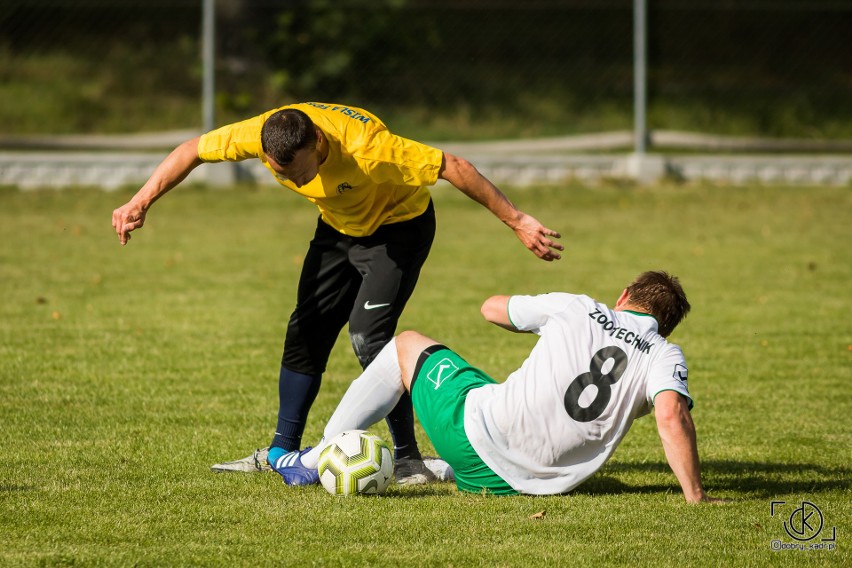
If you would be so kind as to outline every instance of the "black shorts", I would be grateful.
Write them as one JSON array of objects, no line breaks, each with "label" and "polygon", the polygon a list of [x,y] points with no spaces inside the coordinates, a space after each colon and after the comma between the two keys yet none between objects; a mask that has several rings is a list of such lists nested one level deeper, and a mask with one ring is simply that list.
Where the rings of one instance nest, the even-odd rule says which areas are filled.
[{"label": "black shorts", "polygon": [[328,358],[341,329],[348,321],[351,343],[362,367],[366,367],[395,333],[399,318],[414,289],[422,267],[429,253],[435,235],[435,215],[431,201],[426,211],[415,219],[382,226],[372,235],[364,237],[352,237],[341,234],[320,219],[304,261],[298,288],[297,305],[289,321],[281,364],[289,370],[307,374],[322,374],[325,370]]}]

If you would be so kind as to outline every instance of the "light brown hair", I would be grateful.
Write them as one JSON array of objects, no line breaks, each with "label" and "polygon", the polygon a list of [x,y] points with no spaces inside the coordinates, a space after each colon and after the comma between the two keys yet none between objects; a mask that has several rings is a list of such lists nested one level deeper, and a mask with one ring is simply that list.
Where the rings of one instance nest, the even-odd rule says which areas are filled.
[{"label": "light brown hair", "polygon": [[668,337],[679,323],[683,320],[691,308],[684,291],[677,277],[662,271],[648,271],[641,274],[627,287],[628,297],[630,304],[645,311],[655,317],[659,326],[658,332],[664,337]]}]

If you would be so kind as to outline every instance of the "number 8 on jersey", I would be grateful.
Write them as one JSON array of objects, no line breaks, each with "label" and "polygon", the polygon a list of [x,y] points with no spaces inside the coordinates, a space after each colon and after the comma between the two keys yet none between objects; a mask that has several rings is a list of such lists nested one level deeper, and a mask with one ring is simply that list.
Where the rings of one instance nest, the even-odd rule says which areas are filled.
[{"label": "number 8 on jersey", "polygon": [[[564,406],[570,417],[579,422],[590,422],[598,418],[604,411],[611,398],[612,393],[611,386],[620,379],[627,367],[627,354],[615,345],[603,348],[596,352],[590,363],[590,371],[577,376],[569,386],[564,395]],[[597,389],[597,393],[591,403],[586,407],[579,406],[579,398],[589,385],[594,385]],[[606,373],[601,372],[609,359],[613,360],[612,368]]]}]

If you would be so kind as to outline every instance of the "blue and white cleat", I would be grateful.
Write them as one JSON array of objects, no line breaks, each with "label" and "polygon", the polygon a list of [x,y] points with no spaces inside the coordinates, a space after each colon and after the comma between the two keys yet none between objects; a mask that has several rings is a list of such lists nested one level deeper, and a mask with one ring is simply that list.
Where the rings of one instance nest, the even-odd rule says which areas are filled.
[{"label": "blue and white cleat", "polygon": [[300,457],[312,448],[308,447],[300,451],[292,451],[285,454],[278,458],[275,463],[271,464],[273,471],[281,475],[285,484],[292,486],[301,486],[319,484],[319,476],[318,469],[314,468],[309,468],[303,465]]}]

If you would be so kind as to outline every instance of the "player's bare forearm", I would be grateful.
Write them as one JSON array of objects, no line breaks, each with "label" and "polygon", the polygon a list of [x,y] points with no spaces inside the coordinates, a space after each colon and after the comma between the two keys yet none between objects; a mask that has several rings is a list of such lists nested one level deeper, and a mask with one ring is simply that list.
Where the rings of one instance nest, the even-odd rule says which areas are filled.
[{"label": "player's bare forearm", "polygon": [[508,304],[510,296],[501,295],[488,298],[482,305],[480,310],[482,315],[486,320],[507,330],[517,332],[519,331],[511,322],[508,315]]},{"label": "player's bare forearm", "polygon": [[439,177],[449,182],[466,195],[484,206],[514,231],[521,242],[538,257],[548,261],[556,260],[561,258],[558,252],[565,248],[552,239],[562,237],[559,233],[543,226],[539,221],[520,210],[492,183],[486,178],[468,161],[445,152]]},{"label": "player's bare forearm", "polygon": [[151,205],[163,195],[176,186],[196,167],[202,163],[197,153],[198,141],[197,137],[178,146],[160,163],[146,183],[140,189],[128,202],[114,211],[112,217],[112,223],[122,245],[126,244],[130,237],[130,232],[143,226],[147,212]]},{"label": "player's bare forearm", "polygon": [[722,502],[723,500],[714,499],[707,496],[702,485],[695,430],[686,399],[675,391],[665,391],[658,394],[655,400],[655,416],[659,433],[668,463],[681,485],[686,501],[693,503],[704,502]]},{"label": "player's bare forearm", "polygon": [[522,212],[515,207],[511,202],[497,187],[478,172],[475,167],[466,160],[444,152],[444,158],[439,176],[449,182],[466,195],[489,209],[495,216],[511,228],[515,228],[521,220]]},{"label": "player's bare forearm", "polygon": [[147,210],[156,200],[183,181],[192,170],[202,163],[198,155],[198,148],[199,136],[183,143],[173,150],[157,167],[149,179],[131,200]]}]

